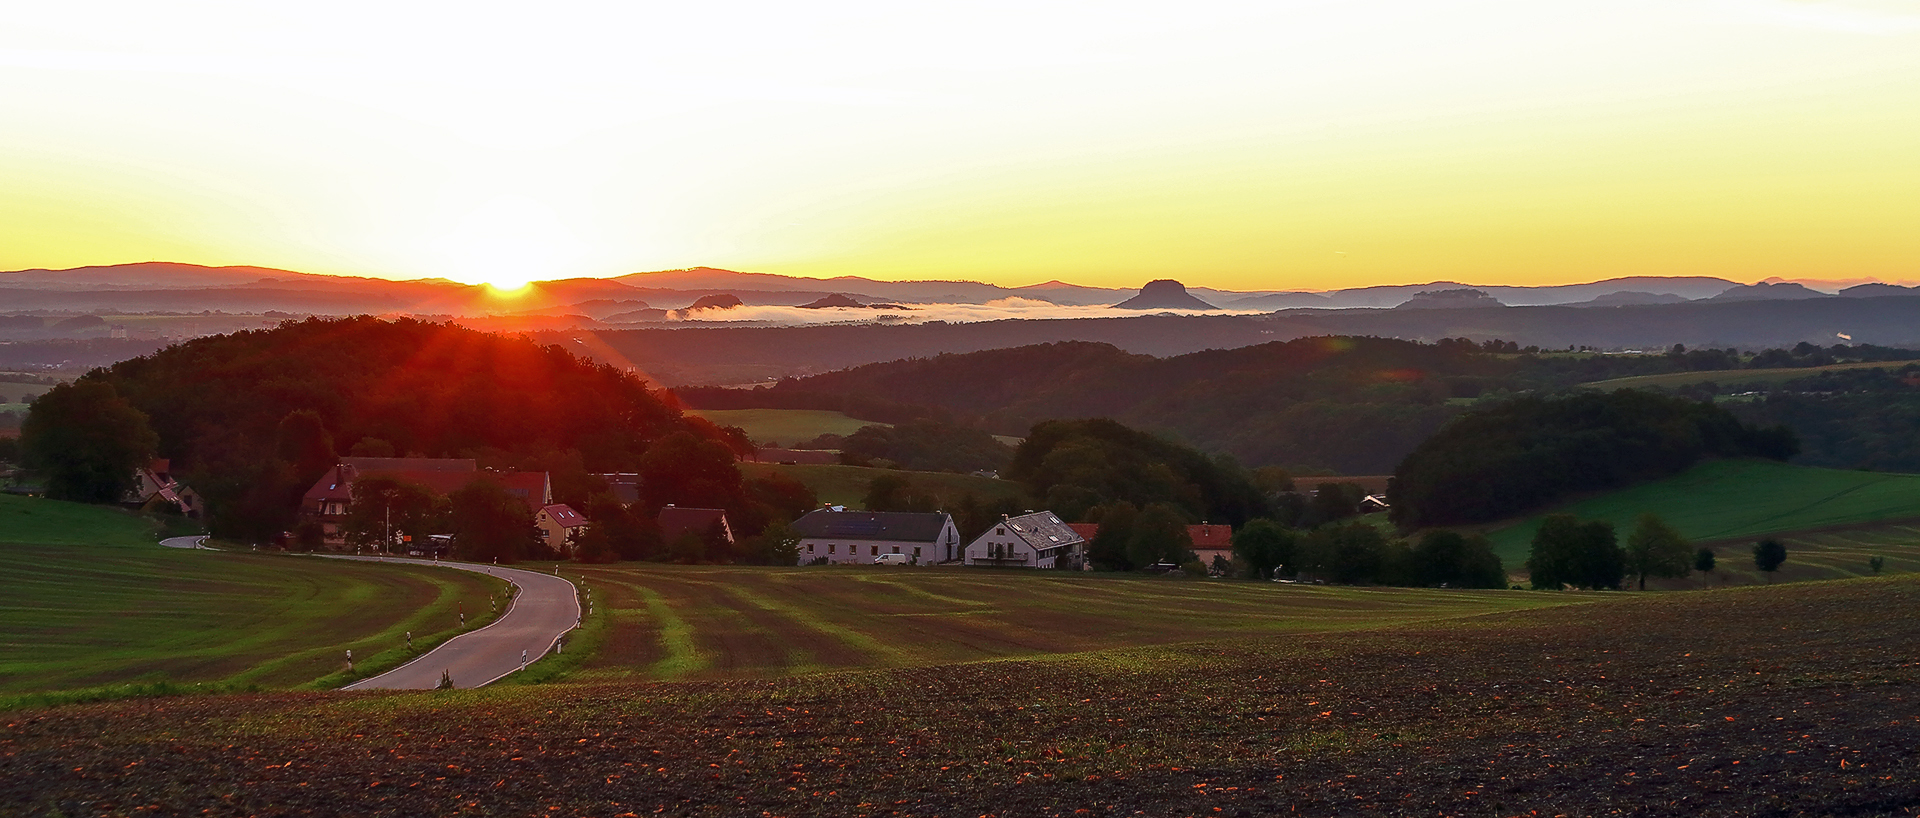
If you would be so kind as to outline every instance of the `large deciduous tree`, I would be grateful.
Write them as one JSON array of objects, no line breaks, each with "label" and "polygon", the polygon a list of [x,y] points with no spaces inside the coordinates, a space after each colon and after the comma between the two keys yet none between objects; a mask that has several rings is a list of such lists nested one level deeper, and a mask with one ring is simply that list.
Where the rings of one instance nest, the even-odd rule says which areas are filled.
[{"label": "large deciduous tree", "polygon": [[1618,589],[1625,574],[1625,554],[1618,545],[1612,525],[1604,521],[1581,521],[1570,514],[1553,514],[1544,519],[1532,542],[1531,554],[1527,564],[1533,589],[1556,590],[1566,586],[1595,589]]},{"label": "large deciduous tree", "polygon": [[1686,576],[1691,568],[1694,556],[1693,545],[1676,530],[1652,513],[1644,513],[1638,518],[1634,529],[1627,541],[1625,552],[1627,571],[1637,577],[1639,590],[1645,591],[1647,577],[1677,578]]},{"label": "large deciduous tree", "polygon": [[1772,580],[1772,576],[1787,559],[1787,549],[1778,539],[1768,538],[1760,541],[1753,547],[1753,557],[1756,568],[1767,575],[1769,584]]},{"label": "large deciduous tree", "polygon": [[451,495],[450,523],[455,537],[455,547],[462,557],[475,561],[494,561],[511,564],[527,557],[538,547],[539,534],[527,505],[497,483],[484,477],[475,479]]},{"label": "large deciduous tree", "polygon": [[1232,536],[1232,545],[1235,562],[1246,572],[1256,579],[1271,578],[1280,567],[1291,567],[1296,537],[1293,531],[1269,519],[1259,518],[1250,521]]},{"label": "large deciduous tree", "polygon": [[21,445],[28,466],[46,475],[48,497],[91,503],[118,502],[136,486],[138,469],[147,465],[155,455],[159,440],[146,415],[120,396],[112,385],[93,378],[53,387],[34,402],[22,427]]}]

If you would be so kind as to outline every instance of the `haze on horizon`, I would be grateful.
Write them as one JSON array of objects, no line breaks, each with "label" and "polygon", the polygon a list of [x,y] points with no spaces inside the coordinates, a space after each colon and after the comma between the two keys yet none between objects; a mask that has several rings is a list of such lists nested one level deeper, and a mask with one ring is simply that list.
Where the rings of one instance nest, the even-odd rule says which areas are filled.
[{"label": "haze on horizon", "polygon": [[1318,289],[1431,281],[1539,285],[1638,275],[1919,281],[1920,3],[1891,0],[1689,0],[1415,2],[977,3],[925,10],[875,2],[672,4],[337,3],[328,5],[84,0],[12,9],[0,39],[0,270],[162,260],[387,277],[507,282],[706,266],[791,275],[1135,286],[1152,277],[1227,289]]}]

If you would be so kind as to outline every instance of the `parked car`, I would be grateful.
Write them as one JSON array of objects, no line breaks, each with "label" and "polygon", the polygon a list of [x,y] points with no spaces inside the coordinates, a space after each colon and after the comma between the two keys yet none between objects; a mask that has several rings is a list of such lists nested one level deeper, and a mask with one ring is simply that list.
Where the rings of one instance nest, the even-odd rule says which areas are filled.
[{"label": "parked car", "polygon": [[905,565],[909,563],[909,558],[907,554],[893,553],[880,555],[874,558],[873,563],[881,565]]}]

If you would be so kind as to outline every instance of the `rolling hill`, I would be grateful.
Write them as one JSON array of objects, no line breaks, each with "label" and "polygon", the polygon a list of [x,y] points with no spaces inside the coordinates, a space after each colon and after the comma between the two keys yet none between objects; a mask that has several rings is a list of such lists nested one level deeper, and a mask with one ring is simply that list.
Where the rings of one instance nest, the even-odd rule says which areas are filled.
[{"label": "rolling hill", "polygon": [[1720,460],[1704,462],[1679,475],[1572,502],[1494,529],[1489,535],[1508,569],[1519,569],[1527,558],[1531,539],[1545,513],[1569,512],[1581,518],[1610,521],[1623,541],[1637,516],[1648,511],[1658,515],[1690,539],[1704,543],[1746,540],[1769,535],[1909,520],[1920,517],[1920,475],[1882,473],[1804,467],[1757,460]]}]

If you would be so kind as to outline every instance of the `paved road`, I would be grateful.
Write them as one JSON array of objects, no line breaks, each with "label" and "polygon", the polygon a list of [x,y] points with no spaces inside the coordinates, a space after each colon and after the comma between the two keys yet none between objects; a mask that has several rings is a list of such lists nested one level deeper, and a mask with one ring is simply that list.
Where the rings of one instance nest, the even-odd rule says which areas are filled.
[{"label": "paved road", "polygon": [[176,537],[162,540],[159,544],[171,548],[213,550],[206,548],[203,544],[208,537],[204,535],[196,535],[192,536]]},{"label": "paved road", "polygon": [[554,575],[498,566],[385,557],[336,556],[340,559],[404,563],[482,572],[508,580],[520,589],[508,611],[488,626],[454,637],[417,659],[392,671],[349,685],[345,690],[394,689],[432,689],[438,686],[443,671],[449,674],[458,689],[482,686],[523,668],[523,661],[530,662],[544,656],[557,641],[577,625],[581,613],[575,585]]}]

